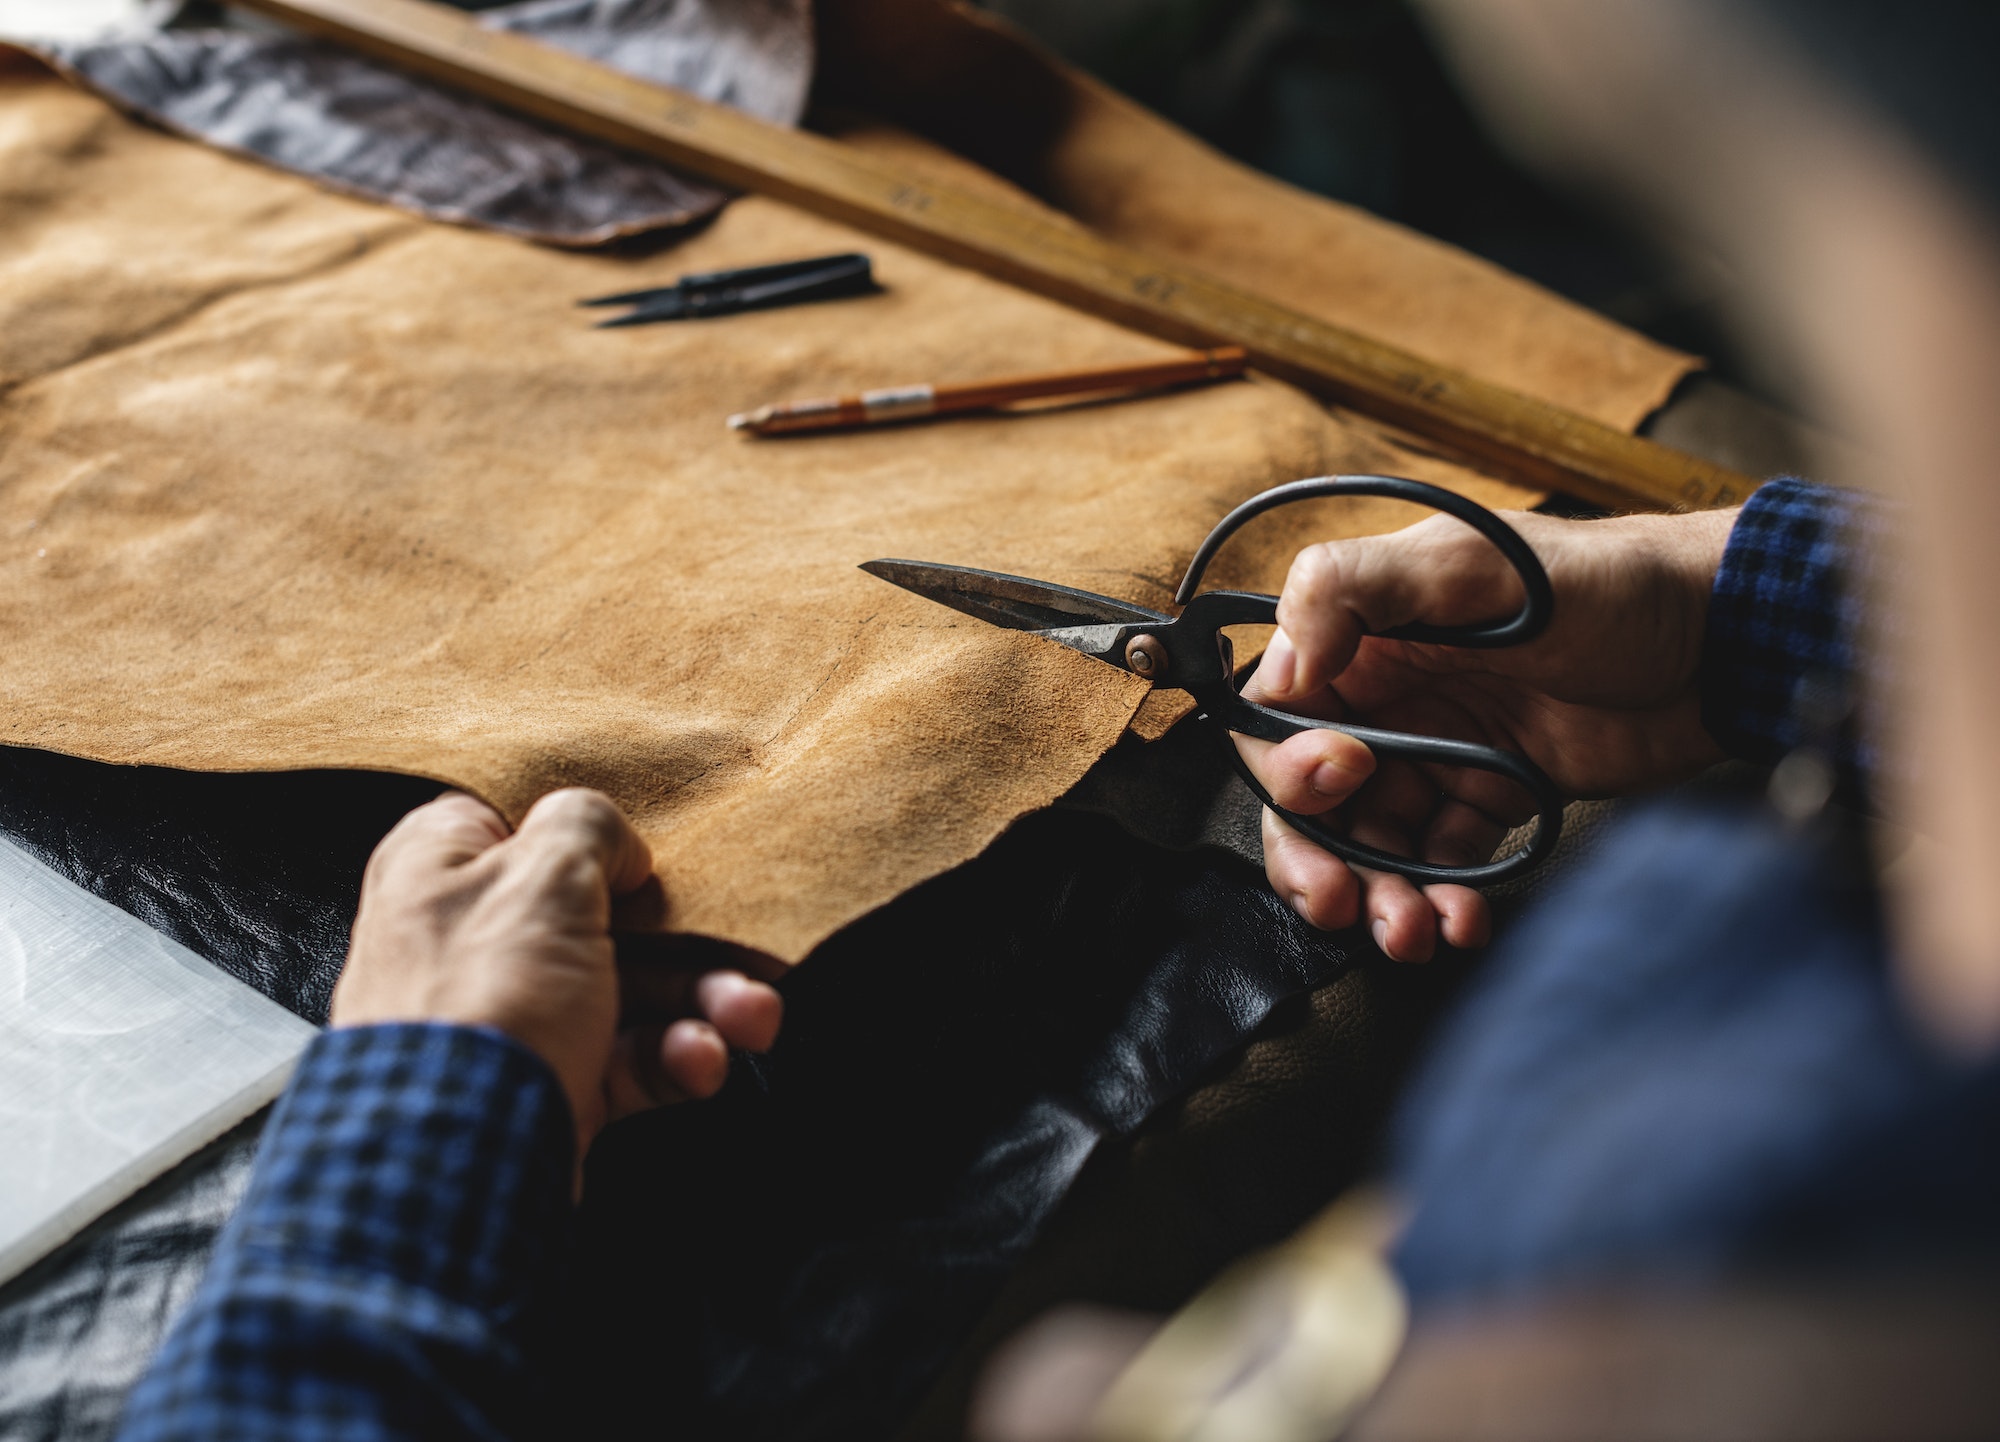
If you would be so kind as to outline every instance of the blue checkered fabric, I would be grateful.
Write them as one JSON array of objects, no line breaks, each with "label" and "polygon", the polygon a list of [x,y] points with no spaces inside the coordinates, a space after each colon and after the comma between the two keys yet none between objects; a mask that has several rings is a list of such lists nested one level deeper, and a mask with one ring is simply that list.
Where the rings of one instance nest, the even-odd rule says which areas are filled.
[{"label": "blue checkered fabric", "polygon": [[119,1435],[126,1442],[270,1438],[301,1442],[400,1438],[515,1438],[542,1433],[538,1326],[562,1283],[571,1221],[574,1136],[569,1104],[547,1064],[496,1031],[412,1023],[328,1031],[314,1041],[269,1123],[246,1197],[223,1235],[207,1276],[129,1401]]},{"label": "blue checkered fabric", "polygon": [[[1702,662],[1702,714],[1705,727],[1731,755],[1769,763],[1809,740],[1798,703],[1801,685],[1811,678],[1856,692],[1862,672],[1863,600],[1859,583],[1871,536],[1886,522],[1880,503],[1859,493],[1780,476],[1755,491],[1734,526],[1711,595]],[[1864,792],[1876,760],[1864,726],[1848,725],[1832,738],[1834,757],[1849,788]]]}]

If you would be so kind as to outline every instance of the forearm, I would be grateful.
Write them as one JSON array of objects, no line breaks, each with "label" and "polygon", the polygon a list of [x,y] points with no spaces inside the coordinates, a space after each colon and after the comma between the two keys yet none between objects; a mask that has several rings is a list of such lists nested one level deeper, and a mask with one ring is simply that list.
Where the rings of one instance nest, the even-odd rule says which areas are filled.
[{"label": "forearm", "polygon": [[517,1044],[493,1032],[429,1024],[331,1030],[315,1042],[271,1121],[248,1192],[200,1288],[129,1402],[120,1435],[127,1442],[204,1438],[515,1438],[540,1432],[538,1341],[560,1281],[568,1235],[575,1146],[570,1106],[549,1067]]}]

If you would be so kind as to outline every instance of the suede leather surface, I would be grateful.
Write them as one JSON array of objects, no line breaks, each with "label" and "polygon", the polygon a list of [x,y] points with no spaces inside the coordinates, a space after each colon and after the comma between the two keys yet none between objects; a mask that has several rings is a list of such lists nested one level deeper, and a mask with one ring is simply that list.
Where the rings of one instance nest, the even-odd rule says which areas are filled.
[{"label": "suede leather surface", "polygon": [[[566,254],[409,218],[150,133],[58,84],[24,77],[0,87],[0,250],[11,273],[0,345],[0,627],[11,657],[0,687],[5,740],[104,760],[211,770],[362,769],[419,775],[469,788],[515,818],[549,788],[593,784],[622,802],[651,841],[671,905],[663,923],[796,960],[840,926],[983,848],[1013,819],[1062,795],[1119,736],[1146,693],[1137,679],[1052,645],[971,622],[856,571],[858,561],[895,554],[1021,571],[1160,604],[1211,522],[1238,500],[1275,482],[1345,468],[1442,475],[1496,503],[1523,499],[1261,378],[1129,403],[764,443],[722,430],[728,411],[801,393],[1161,355],[1160,343],[752,196],[667,253],[644,260]],[[859,246],[874,252],[886,296],[623,334],[588,331],[573,298],[705,269]],[[1364,503],[1303,508],[1249,529],[1215,569],[1214,583],[1274,588],[1302,539],[1402,525],[1408,509]]]}]

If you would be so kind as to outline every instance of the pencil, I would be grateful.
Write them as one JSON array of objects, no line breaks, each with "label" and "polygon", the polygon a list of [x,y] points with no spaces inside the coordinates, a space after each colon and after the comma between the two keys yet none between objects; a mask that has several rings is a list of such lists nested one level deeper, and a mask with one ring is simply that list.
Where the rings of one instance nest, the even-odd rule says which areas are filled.
[{"label": "pencil", "polygon": [[729,428],[764,435],[847,428],[1000,407],[1027,400],[1168,387],[1241,376],[1247,363],[1244,348],[1232,346],[1190,353],[1173,359],[1116,367],[1025,375],[959,385],[917,384],[867,391],[851,396],[804,400],[766,406],[728,418]]}]

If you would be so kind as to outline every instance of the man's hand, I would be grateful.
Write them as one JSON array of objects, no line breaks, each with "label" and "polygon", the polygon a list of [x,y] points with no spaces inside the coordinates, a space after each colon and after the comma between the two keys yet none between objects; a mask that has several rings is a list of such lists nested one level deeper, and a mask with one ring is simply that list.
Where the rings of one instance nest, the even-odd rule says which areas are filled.
[{"label": "man's hand", "polygon": [[726,1078],[729,1046],[765,1050],[778,1033],[783,1002],[772,988],[732,971],[627,978],[626,1012],[639,1000],[663,1005],[680,1018],[621,1031],[621,983],[609,930],[613,899],[649,884],[653,874],[648,847],[613,803],[598,792],[565,789],[540,799],[512,834],[499,813],[467,795],[451,793],[410,813],[384,839],[368,862],[347,965],[333,995],[331,1024],[344,1027],[396,1021],[434,1021],[496,1028],[526,1045],[550,1064],[572,1102],[581,1154],[606,1122],[660,1102],[714,1094]]},{"label": "man's hand", "polygon": [[[1491,651],[1387,641],[1372,634],[1407,623],[1463,624],[1501,618],[1522,604],[1520,583],[1499,553],[1462,523],[1441,515],[1391,535],[1314,545],[1294,559],[1277,613],[1279,627],[1245,695],[1292,712],[1485,743],[1528,756],[1572,798],[1614,795],[1687,777],[1722,757],[1700,723],[1697,676],[1708,597],[1736,514],[1732,511],[1574,522],[1522,512],[1506,517],[1542,559],[1557,597],[1550,629],[1528,645]],[[1301,815],[1334,813],[1357,840],[1402,854],[1457,866],[1487,861],[1507,830],[1532,814],[1520,788],[1489,773],[1376,760],[1361,743],[1337,733],[1317,731],[1275,745],[1239,736],[1236,744],[1276,801]],[[1469,887],[1417,884],[1395,875],[1350,869],[1267,812],[1264,819],[1266,866],[1271,885],[1314,925],[1333,930],[1366,918],[1383,952],[1402,961],[1428,960],[1440,933],[1454,946],[1481,945],[1491,929],[1486,901]]]}]

